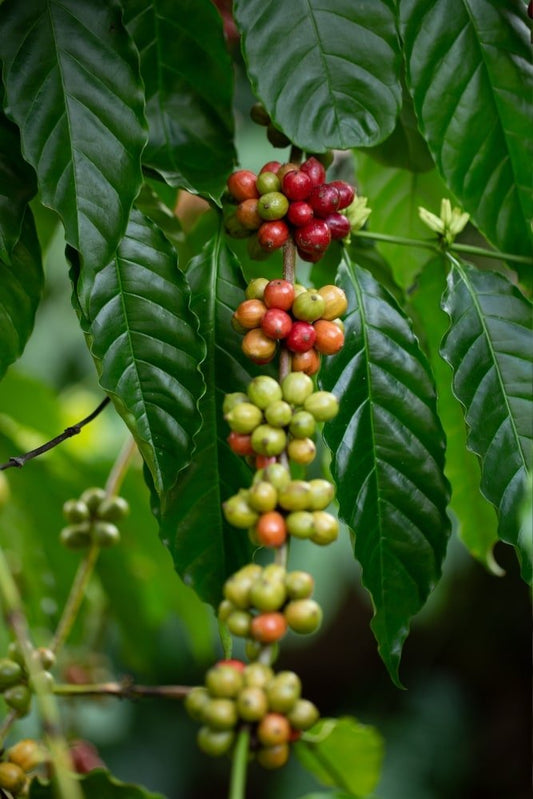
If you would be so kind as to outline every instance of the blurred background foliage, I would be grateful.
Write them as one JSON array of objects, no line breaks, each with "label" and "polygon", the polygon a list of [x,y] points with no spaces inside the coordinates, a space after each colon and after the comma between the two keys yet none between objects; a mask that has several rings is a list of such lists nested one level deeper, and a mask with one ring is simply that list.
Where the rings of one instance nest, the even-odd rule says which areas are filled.
[{"label": "blurred background foliage", "polygon": [[[317,577],[316,596],[326,610],[322,630],[308,641],[288,635],[277,665],[299,672],[307,695],[326,716],[350,714],[377,727],[386,741],[384,773],[374,796],[385,799],[523,799],[530,796],[530,601],[511,549],[499,543],[494,554],[503,574],[494,577],[472,558],[453,533],[442,580],[414,625],[403,656],[402,677],[408,691],[400,692],[392,684],[377,653],[369,625],[372,612],[352,555],[347,531],[326,552],[297,541],[291,552],[291,563]],[[131,467],[122,492],[132,507],[123,529],[121,547],[102,553],[84,606],[61,662],[61,670],[82,667],[92,681],[132,675],[136,682],[197,684],[221,651],[214,615],[176,575],[149,508],[139,460]],[[21,469],[6,472],[10,498],[0,514],[0,539],[19,584],[37,644],[45,644],[59,617],[77,565],[77,556],[59,545],[63,502],[92,485],[103,485],[127,432],[110,406],[77,436]],[[46,288],[33,335],[23,357],[0,384],[0,461],[32,448],[88,414],[103,399],[72,307],[62,234],[54,216],[35,203],[40,238],[46,253]],[[195,748],[196,725],[187,718],[180,704],[162,700],[64,700],[65,721],[72,736],[91,739],[114,774],[123,780],[140,783],[173,799],[201,799],[226,795],[228,763],[208,760]],[[399,167],[379,168],[367,154],[357,153],[355,159],[341,159],[339,169],[352,172],[374,211],[374,228],[402,235],[423,236],[415,209],[420,203],[435,211],[443,194],[441,181],[423,158],[424,173],[414,173]],[[361,259],[386,276],[396,295],[404,299],[429,255],[389,245],[361,250]],[[294,759],[282,772],[267,775],[252,764],[247,795],[256,799],[292,799],[321,789]],[[288,153],[270,148],[261,129],[248,123],[247,112],[252,100],[238,79],[236,113],[240,164],[254,170],[271,158],[286,159]],[[182,268],[214,229],[215,213],[180,199],[181,224],[174,227]],[[32,715],[17,726],[16,738],[37,733],[37,720]],[[177,203],[175,190],[151,184],[171,208]],[[322,282],[322,275],[305,266],[297,278]],[[281,267],[273,258],[261,271],[275,276]],[[240,252],[248,276],[258,269]],[[0,651],[5,651],[9,635],[1,629]]]}]

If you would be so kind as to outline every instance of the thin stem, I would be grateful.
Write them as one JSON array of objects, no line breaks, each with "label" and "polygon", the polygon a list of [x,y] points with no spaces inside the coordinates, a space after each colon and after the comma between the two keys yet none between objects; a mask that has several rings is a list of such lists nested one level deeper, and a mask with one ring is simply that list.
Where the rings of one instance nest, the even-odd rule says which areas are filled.
[{"label": "thin stem", "polygon": [[111,497],[118,493],[125,477],[132,458],[136,452],[137,446],[133,438],[129,438],[125,443],[114,464],[110,472],[106,483],[105,490],[108,497]]},{"label": "thin stem", "polygon": [[51,692],[44,687],[42,678],[43,670],[39,659],[35,657],[30,635],[19,592],[8,565],[4,552],[0,548],[0,593],[7,622],[13,633],[21,651],[32,688],[35,693],[43,728],[44,736],[54,769],[54,776],[58,799],[83,799],[79,784],[73,778],[70,770],[71,764],[67,746],[62,733],[60,716],[55,698]]},{"label": "thin stem", "polygon": [[249,740],[250,735],[248,727],[243,727],[239,733],[233,754],[231,777],[228,799],[245,799],[246,777],[247,771]]},{"label": "thin stem", "polygon": [[111,696],[129,699],[149,697],[163,697],[167,699],[183,700],[191,690],[191,686],[175,685],[163,685],[149,686],[133,684],[128,678],[120,682],[115,682],[88,684],[55,684],[53,690],[56,695],[68,697],[99,696]]},{"label": "thin stem", "polygon": [[0,750],[3,748],[4,742],[13,724],[17,718],[17,713],[15,710],[11,710],[5,718],[0,728]]},{"label": "thin stem", "polygon": [[73,436],[79,434],[82,428],[96,418],[109,403],[110,399],[106,397],[91,414],[76,424],[67,428],[59,435],[50,440],[44,444],[20,456],[13,456],[5,463],[0,466],[0,471],[15,467],[20,468],[28,461],[52,449],[64,441]]},{"label": "thin stem", "polygon": [[99,545],[93,543],[87,551],[84,557],[80,563],[70,590],[69,596],[66,602],[52,641],[49,648],[57,655],[67,639],[72,629],[78,613],[100,551]]},{"label": "thin stem", "polygon": [[481,256],[486,258],[525,264],[533,265],[533,258],[494,250],[490,250],[472,245],[457,243],[452,243],[449,248],[451,252],[462,252]]}]

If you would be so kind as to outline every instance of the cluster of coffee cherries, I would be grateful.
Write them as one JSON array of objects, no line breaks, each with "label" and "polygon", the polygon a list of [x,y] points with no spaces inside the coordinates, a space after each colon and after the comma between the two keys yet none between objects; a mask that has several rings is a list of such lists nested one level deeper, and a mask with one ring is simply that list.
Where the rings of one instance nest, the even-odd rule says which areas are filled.
[{"label": "cluster of coffee cherries", "polygon": [[197,741],[201,750],[212,756],[218,756],[228,753],[233,747],[239,729],[245,724],[250,731],[250,753],[263,768],[273,769],[281,767],[287,762],[290,752],[290,743],[299,738],[302,731],[309,729],[319,718],[318,710],[312,702],[301,698],[301,681],[293,671],[282,671],[275,674],[271,667],[259,662],[247,664],[237,660],[226,660],[218,663],[207,672],[204,686],[194,687],[185,698],[185,706],[191,717],[203,725],[198,732]]},{"label": "cluster of coffee cherries", "polygon": [[342,211],[348,208],[354,200],[355,192],[351,185],[341,180],[326,183],[325,166],[312,155],[300,165],[270,161],[263,166],[258,175],[249,170],[237,170],[228,177],[227,186],[231,201],[236,204],[236,208],[226,218],[226,229],[229,235],[238,238],[251,236],[248,248],[250,257],[261,260],[284,245],[291,235],[296,245],[298,254],[302,260],[312,262],[320,260],[332,241],[345,238],[350,232],[350,222]]},{"label": "cluster of coffee cherries", "polygon": [[[29,713],[34,686],[32,684],[27,671],[23,655],[17,643],[13,642],[9,645],[7,657],[0,658],[0,692],[9,708],[21,718]],[[43,688],[50,689],[55,681],[52,675],[48,670],[54,665],[55,655],[51,650],[43,647],[34,651],[33,655],[38,661],[41,670],[39,676]]]},{"label": "cluster of coffee cherries", "polygon": [[60,536],[61,543],[67,548],[75,550],[85,549],[93,544],[103,548],[108,548],[120,543],[120,534],[116,523],[125,518],[129,512],[129,506],[126,500],[118,496],[108,496],[103,488],[87,488],[78,499],[68,499],[63,506],[63,513],[68,525],[61,531]]},{"label": "cluster of coffee cherries", "polygon": [[320,366],[320,355],[335,355],[344,345],[344,325],[340,318],[347,310],[347,300],[344,290],[334,285],[327,285],[315,290],[281,279],[269,280],[265,278],[256,278],[249,282],[245,293],[246,299],[239,304],[232,318],[232,325],[236,331],[244,335],[242,346],[243,351],[255,364],[266,364],[274,358],[279,343],[285,346],[291,354],[291,371],[302,371],[310,375],[316,374]]},{"label": "cluster of coffee cherries", "polygon": [[38,742],[32,739],[22,739],[6,751],[0,761],[0,792],[7,791],[10,796],[15,796],[27,795],[30,780],[35,770],[47,760],[46,752]]},{"label": "cluster of coffee cherries", "polygon": [[[226,395],[223,405],[223,412],[231,431],[227,439],[229,446],[235,454],[262,458],[254,464],[259,467],[269,464],[285,450],[290,460],[306,465],[314,459],[316,451],[315,445],[311,437],[315,432],[317,423],[327,421],[335,417],[338,411],[338,401],[332,393],[324,391],[315,391],[313,382],[309,376],[300,372],[293,372],[286,376],[281,383],[268,375],[261,375],[250,381],[246,392],[236,392]],[[266,509],[258,498],[257,511]]]},{"label": "cluster of coffee cherries", "polygon": [[273,644],[280,640],[289,629],[300,634],[311,634],[319,628],[322,620],[322,611],[319,604],[311,598],[314,587],[314,581],[311,575],[303,571],[286,571],[281,565],[273,564],[262,567],[257,564],[248,564],[228,578],[224,586],[224,597],[218,609],[219,620],[225,622],[230,632],[237,637],[246,637],[250,642],[246,651],[251,660],[255,659],[256,653],[255,642],[265,645]]}]

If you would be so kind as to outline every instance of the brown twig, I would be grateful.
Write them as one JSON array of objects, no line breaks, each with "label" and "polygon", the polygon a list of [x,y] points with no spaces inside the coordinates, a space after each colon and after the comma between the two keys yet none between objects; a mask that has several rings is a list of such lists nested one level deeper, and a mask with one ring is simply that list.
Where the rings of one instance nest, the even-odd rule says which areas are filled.
[{"label": "brown twig", "polygon": [[59,696],[77,697],[92,696],[113,696],[119,698],[131,699],[149,697],[162,697],[168,699],[184,699],[191,690],[193,686],[173,685],[160,685],[150,686],[134,684],[130,678],[126,678],[119,682],[113,682],[89,684],[56,684],[53,688],[54,693]]}]

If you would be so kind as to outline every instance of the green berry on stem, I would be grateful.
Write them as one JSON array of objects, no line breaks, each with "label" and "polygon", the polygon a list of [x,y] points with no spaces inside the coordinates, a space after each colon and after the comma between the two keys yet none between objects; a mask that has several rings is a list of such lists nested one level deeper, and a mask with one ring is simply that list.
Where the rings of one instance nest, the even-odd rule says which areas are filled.
[{"label": "green berry on stem", "polygon": [[198,686],[192,688],[187,694],[184,701],[185,708],[190,717],[197,721],[203,721],[203,711],[210,699],[209,691],[203,686]]},{"label": "green berry on stem", "polygon": [[263,578],[254,583],[250,590],[250,598],[251,604],[261,612],[274,611],[280,609],[286,600],[287,594],[285,585],[280,581],[266,580]]},{"label": "green berry on stem", "polygon": [[330,481],[320,478],[316,478],[309,481],[311,492],[309,510],[322,510],[326,508],[334,498],[335,492],[335,487]]},{"label": "green berry on stem", "polygon": [[103,548],[109,548],[116,545],[120,542],[120,532],[116,525],[105,521],[97,521],[92,527],[91,535],[93,543]]},{"label": "green berry on stem", "polygon": [[276,456],[281,454],[284,450],[286,446],[287,438],[283,429],[264,424],[256,427],[252,433],[251,439],[252,447],[257,454],[271,456]]},{"label": "green berry on stem", "polygon": [[293,438],[289,443],[287,447],[287,452],[289,459],[299,464],[306,465],[312,462],[316,455],[316,447],[311,438]]},{"label": "green berry on stem", "polygon": [[219,730],[224,730],[231,729],[236,725],[238,718],[237,710],[235,702],[230,699],[224,698],[215,698],[208,701],[203,711],[203,718],[204,722],[214,729]]},{"label": "green berry on stem", "polygon": [[277,499],[278,493],[275,487],[268,481],[259,481],[251,486],[249,490],[248,501],[251,507],[258,512],[263,513],[274,510],[277,504]]},{"label": "green berry on stem", "polygon": [[102,501],[97,510],[97,517],[103,521],[112,522],[117,522],[122,520],[128,516],[129,512],[129,504],[123,497],[117,496],[113,496]]},{"label": "green berry on stem", "polygon": [[26,784],[26,774],[20,766],[14,763],[6,762],[0,762],[0,787],[2,795],[5,797],[4,790],[8,791],[12,796],[16,796],[22,791]]},{"label": "green berry on stem", "polygon": [[284,378],[281,384],[283,399],[292,405],[297,406],[302,406],[307,398],[313,393],[314,385],[310,377],[302,372],[292,372]]},{"label": "green berry on stem", "polygon": [[[273,670],[268,665],[258,662],[256,663],[252,663],[246,666],[243,672],[244,684],[251,687],[263,688],[269,680],[273,678],[274,674]],[[255,646],[257,642],[253,642]]]},{"label": "green berry on stem", "polygon": [[80,497],[80,501],[86,505],[91,514],[96,514],[98,508],[100,504],[107,496],[104,489],[96,487],[92,487],[85,490]]},{"label": "green berry on stem", "polygon": [[258,513],[252,509],[248,503],[246,494],[239,491],[239,494],[232,496],[222,504],[224,515],[228,523],[240,529],[246,529],[256,523],[258,517]]},{"label": "green berry on stem", "polygon": [[284,509],[290,511],[296,511],[307,510],[309,502],[310,491],[309,482],[298,480],[293,480],[283,489],[278,492],[278,504]]},{"label": "green berry on stem", "polygon": [[273,192],[280,193],[281,183],[276,173],[267,171],[265,171],[258,176],[256,185],[260,195],[264,195]]},{"label": "green berry on stem", "polygon": [[264,468],[261,479],[269,482],[279,491],[287,487],[290,482],[290,474],[286,467],[279,463],[273,463]]},{"label": "green berry on stem", "polygon": [[89,510],[86,503],[75,499],[70,499],[65,502],[63,506],[63,513],[65,518],[69,523],[74,524],[86,521],[89,519],[90,515]]},{"label": "green berry on stem", "polygon": [[229,599],[223,599],[219,604],[217,614],[219,621],[224,622],[226,621],[231,612],[237,608]]},{"label": "green berry on stem", "polygon": [[0,661],[0,692],[20,682],[23,677],[23,670],[20,663],[10,658],[2,658]]},{"label": "green berry on stem", "polygon": [[314,579],[309,573],[302,571],[292,571],[287,574],[285,584],[288,596],[292,600],[306,599],[310,597],[314,588]]},{"label": "green berry on stem", "polygon": [[238,714],[242,720],[250,723],[260,721],[268,711],[268,703],[266,695],[262,687],[255,685],[248,685],[241,690],[236,701]]},{"label": "green berry on stem", "polygon": [[22,683],[11,687],[5,690],[3,695],[8,706],[15,710],[19,717],[25,716],[29,712],[31,701],[31,693],[28,687]]},{"label": "green berry on stem", "polygon": [[231,429],[235,432],[247,434],[252,433],[257,426],[261,423],[263,416],[261,409],[251,402],[244,402],[236,404],[226,415],[225,418]]},{"label": "green berry on stem", "polygon": [[249,283],[246,289],[245,293],[246,299],[256,299],[261,300],[263,299],[264,291],[265,287],[269,282],[267,278],[253,278]]},{"label": "green berry on stem", "polygon": [[261,375],[252,379],[247,388],[247,393],[251,403],[262,409],[266,409],[271,403],[282,399],[282,391],[278,381],[271,377],[266,375]]},{"label": "green berry on stem", "polygon": [[331,420],[337,415],[339,407],[338,400],[331,392],[323,391],[317,391],[310,395],[304,402],[304,409],[311,413],[317,421],[325,422]]},{"label": "green berry on stem", "polygon": [[324,546],[333,542],[338,538],[339,528],[338,520],[333,516],[325,511],[313,511],[313,519],[314,529],[311,538],[313,543]]},{"label": "green berry on stem", "polygon": [[60,542],[67,548],[73,550],[80,550],[89,547],[91,543],[91,526],[90,522],[85,522],[74,525],[70,525],[62,529],[60,535]]},{"label": "green berry on stem", "polygon": [[322,296],[316,291],[309,290],[299,295],[295,300],[292,307],[292,313],[298,320],[309,322],[314,322],[322,317],[325,307],[325,302]]},{"label": "green berry on stem", "polygon": [[314,531],[314,520],[311,512],[303,510],[289,513],[286,518],[287,531],[291,535],[297,538],[304,539],[310,538]]},{"label": "green berry on stem", "polygon": [[231,699],[237,696],[244,683],[244,679],[241,671],[233,666],[225,663],[219,663],[207,671],[206,678],[206,686],[211,696],[218,698]]},{"label": "green berry on stem", "polygon": [[252,620],[251,614],[243,610],[236,610],[231,613],[226,620],[226,624],[231,634],[240,637],[247,637],[250,635]]},{"label": "green berry on stem", "polygon": [[[289,431],[294,438],[307,438],[313,435],[316,430],[316,419],[307,411],[300,410],[293,414],[289,427]],[[293,373],[297,375],[302,373]]]},{"label": "green berry on stem", "polygon": [[257,211],[260,218],[266,221],[273,221],[282,219],[287,213],[289,206],[289,201],[285,195],[278,191],[271,191],[260,196],[257,205]]},{"label": "green berry on stem", "polygon": [[208,726],[202,726],[197,733],[197,742],[198,746],[204,753],[214,757],[222,756],[228,752],[234,744],[235,738],[235,734],[234,730],[215,730]]},{"label": "green berry on stem", "polygon": [[318,720],[320,716],[319,711],[313,703],[305,699],[299,699],[287,716],[289,722],[294,729],[305,731],[314,725]]},{"label": "green berry on stem", "polygon": [[291,711],[301,695],[301,683],[295,672],[279,672],[265,687],[270,710],[281,713],[287,713]]},{"label": "green berry on stem", "polygon": [[295,632],[301,634],[309,634],[315,632],[320,626],[322,619],[322,611],[319,604],[315,600],[308,598],[289,601],[284,610],[287,622],[290,628]]},{"label": "green berry on stem", "polygon": [[325,305],[322,317],[323,319],[332,321],[334,319],[341,316],[346,312],[348,305],[346,294],[342,289],[332,284],[329,284],[318,289],[318,292],[324,300]]},{"label": "green berry on stem", "polygon": [[293,417],[293,414],[291,406],[283,400],[279,400],[267,405],[264,415],[269,425],[276,427],[286,427],[291,421]]}]

